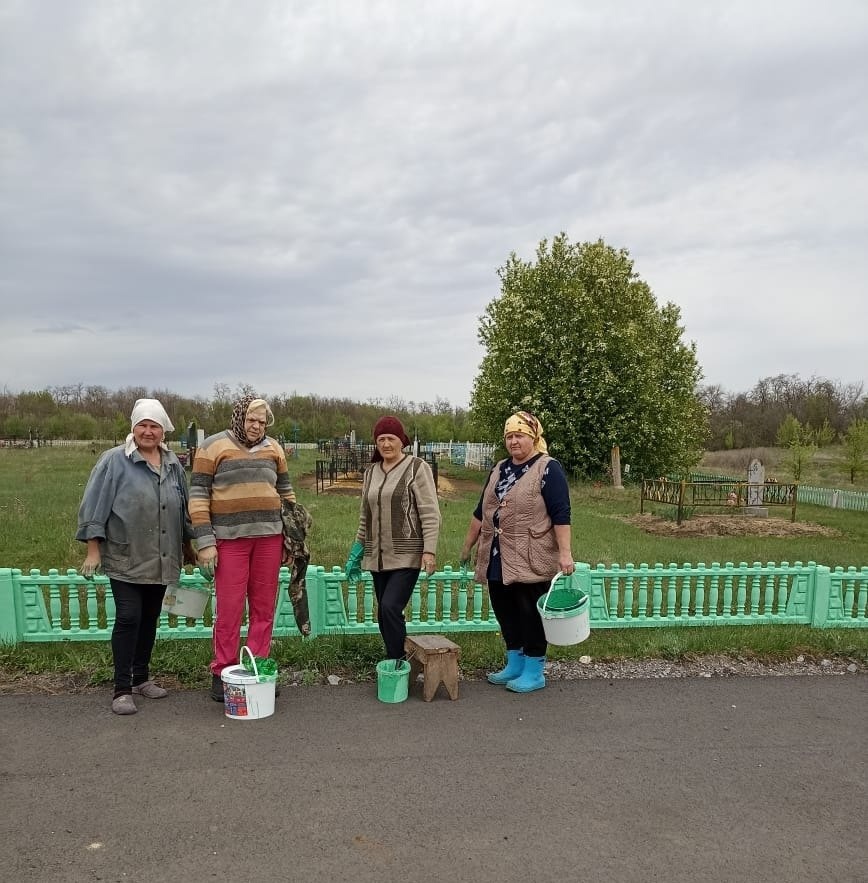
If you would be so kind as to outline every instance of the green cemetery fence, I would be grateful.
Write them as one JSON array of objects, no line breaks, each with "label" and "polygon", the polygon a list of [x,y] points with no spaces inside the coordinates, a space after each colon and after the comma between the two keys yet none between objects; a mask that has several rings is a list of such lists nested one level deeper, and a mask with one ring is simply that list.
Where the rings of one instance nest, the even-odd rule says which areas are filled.
[{"label": "green cemetery fence", "polygon": [[[571,582],[589,595],[591,628],[774,624],[799,624],[822,628],[868,628],[868,567],[830,567],[812,563],[743,563],[603,566],[579,563]],[[116,612],[105,576],[88,582],[74,570],[28,571],[0,567],[0,643],[109,640]],[[406,613],[408,632],[479,632],[499,630],[484,589],[448,566],[432,575],[419,579]],[[312,637],[332,634],[357,635],[378,633],[372,584],[368,573],[357,585],[348,585],[342,568],[311,565],[306,574]],[[202,618],[193,620],[162,614],[157,630],[161,639],[210,638],[214,612],[210,601]],[[289,570],[281,568],[274,636],[299,636],[288,594]],[[181,586],[207,586],[198,570],[181,576]]]}]

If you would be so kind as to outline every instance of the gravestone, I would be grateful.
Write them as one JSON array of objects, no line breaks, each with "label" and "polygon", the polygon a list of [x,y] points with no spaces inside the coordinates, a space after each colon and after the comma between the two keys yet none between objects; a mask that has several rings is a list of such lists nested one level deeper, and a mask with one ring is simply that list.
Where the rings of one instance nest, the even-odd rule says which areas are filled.
[{"label": "gravestone", "polygon": [[767,518],[768,510],[762,506],[764,501],[765,471],[761,460],[754,458],[749,463],[747,475],[748,484],[745,514]]}]

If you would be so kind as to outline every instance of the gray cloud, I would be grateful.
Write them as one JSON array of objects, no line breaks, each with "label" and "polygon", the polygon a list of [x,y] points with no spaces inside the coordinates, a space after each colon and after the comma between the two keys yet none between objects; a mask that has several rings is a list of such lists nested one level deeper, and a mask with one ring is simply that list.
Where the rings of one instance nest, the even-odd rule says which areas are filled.
[{"label": "gray cloud", "polygon": [[692,9],[686,4],[626,2],[594,10],[569,2],[420,4],[87,2],[6,2],[0,11],[0,149],[4,206],[0,234],[6,341],[0,353],[0,380],[17,389],[81,381],[113,387],[137,385],[208,396],[215,382],[250,382],[266,391],[467,402],[482,352],[476,341],[478,318],[499,289],[496,271],[512,250],[529,259],[538,241],[565,230],[573,240],[604,239],[629,251],[660,302],[678,303],[708,381],[743,390],[760,377],[785,371],[865,381],[864,350],[868,123],[861,109],[867,73],[868,12],[862,3],[738,3]]}]

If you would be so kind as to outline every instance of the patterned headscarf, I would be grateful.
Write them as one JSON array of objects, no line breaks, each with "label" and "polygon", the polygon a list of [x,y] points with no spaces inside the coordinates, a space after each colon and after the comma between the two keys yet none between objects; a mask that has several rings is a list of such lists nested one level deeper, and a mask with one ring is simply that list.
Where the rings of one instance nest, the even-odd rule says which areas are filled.
[{"label": "patterned headscarf", "polygon": [[240,444],[249,448],[261,442],[265,436],[265,431],[261,439],[253,442],[246,438],[245,425],[245,419],[252,403],[256,403],[255,408],[265,406],[267,426],[274,424],[274,416],[268,404],[256,395],[246,395],[234,403],[230,424],[230,430]]},{"label": "patterned headscarf", "polygon": [[518,411],[506,420],[504,431],[504,436],[510,433],[520,433],[530,436],[534,442],[533,450],[538,453],[547,453],[547,445],[543,435],[543,427],[540,420],[528,411]]}]

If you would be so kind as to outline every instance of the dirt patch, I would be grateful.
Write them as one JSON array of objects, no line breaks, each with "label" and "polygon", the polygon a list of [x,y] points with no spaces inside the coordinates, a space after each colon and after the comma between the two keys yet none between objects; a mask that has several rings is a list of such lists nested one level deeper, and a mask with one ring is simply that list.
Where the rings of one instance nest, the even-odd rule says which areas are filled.
[{"label": "dirt patch", "polygon": [[670,537],[749,536],[778,537],[795,537],[812,536],[835,537],[842,536],[839,531],[822,525],[806,522],[792,522],[779,518],[762,518],[736,515],[728,516],[696,516],[684,520],[680,526],[672,520],[649,514],[628,516],[616,516],[649,534]]},{"label": "dirt patch", "polygon": [[[449,500],[462,499],[469,495],[475,498],[481,491],[480,485],[472,480],[451,478],[442,475],[438,477],[438,498]],[[331,484],[325,483],[324,494],[344,496],[360,496],[362,484],[361,474],[352,473],[348,475],[341,475]],[[293,479],[294,485],[298,488],[316,492],[316,478],[315,473],[305,473],[297,476]]]}]

